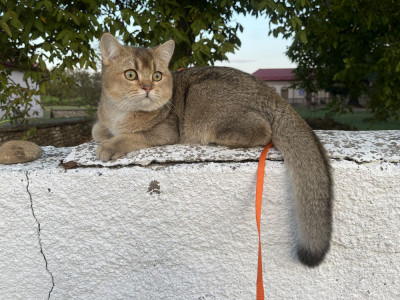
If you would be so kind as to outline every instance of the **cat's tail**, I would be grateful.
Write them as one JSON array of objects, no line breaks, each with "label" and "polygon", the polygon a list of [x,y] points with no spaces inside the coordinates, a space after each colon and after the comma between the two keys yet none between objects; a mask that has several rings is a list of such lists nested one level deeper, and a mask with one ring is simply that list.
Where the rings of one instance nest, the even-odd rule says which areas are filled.
[{"label": "cat's tail", "polygon": [[332,205],[333,191],[330,164],[324,149],[319,140],[311,129],[301,117],[289,107],[287,113],[282,113],[272,124],[272,140],[277,149],[282,153],[293,185],[295,200],[295,211],[297,227],[297,253],[300,260],[303,264],[312,267],[319,265],[324,258],[330,247],[330,243],[332,231]]}]

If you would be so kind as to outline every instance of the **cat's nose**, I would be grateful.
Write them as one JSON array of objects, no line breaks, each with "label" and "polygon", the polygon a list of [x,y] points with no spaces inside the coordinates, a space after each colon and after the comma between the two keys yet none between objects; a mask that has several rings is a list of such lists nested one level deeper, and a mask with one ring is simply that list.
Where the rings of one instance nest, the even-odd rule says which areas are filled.
[{"label": "cat's nose", "polygon": [[146,91],[147,94],[149,94],[149,93],[152,89],[152,87],[150,86],[143,86],[143,88],[142,89]]}]

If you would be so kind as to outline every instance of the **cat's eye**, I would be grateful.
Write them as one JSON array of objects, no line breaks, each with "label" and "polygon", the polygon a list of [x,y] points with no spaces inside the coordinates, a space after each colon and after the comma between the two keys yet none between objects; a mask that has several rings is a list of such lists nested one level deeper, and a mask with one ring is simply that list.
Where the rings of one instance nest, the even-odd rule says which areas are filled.
[{"label": "cat's eye", "polygon": [[160,81],[162,78],[162,73],[157,71],[158,72],[154,72],[152,78],[154,81]]},{"label": "cat's eye", "polygon": [[136,80],[138,78],[137,74],[135,70],[130,69],[130,70],[125,71],[125,78],[132,81],[132,80]]}]

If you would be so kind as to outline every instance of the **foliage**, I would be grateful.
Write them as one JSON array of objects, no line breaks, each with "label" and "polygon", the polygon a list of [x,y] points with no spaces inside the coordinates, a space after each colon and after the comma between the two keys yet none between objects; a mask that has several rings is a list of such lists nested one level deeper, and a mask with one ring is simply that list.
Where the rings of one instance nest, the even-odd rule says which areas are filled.
[{"label": "foliage", "polygon": [[[157,0],[141,1],[121,0],[116,2],[109,13],[117,17],[116,21],[107,26],[108,31],[114,34],[119,33],[122,37],[123,41],[129,44],[147,47],[153,47],[173,38],[176,44],[175,50],[171,65],[172,69],[176,69],[193,65],[204,65],[227,59],[226,53],[233,53],[241,44],[237,35],[237,31],[243,31],[243,27],[237,22],[232,22],[233,13],[246,13],[250,8],[249,1],[217,0],[198,1],[188,0]],[[133,34],[129,30],[129,25],[138,25]]]},{"label": "foliage", "polygon": [[101,92],[101,74],[98,72],[90,72],[83,70],[76,70],[72,71],[67,71],[62,74],[67,80],[66,82],[60,79],[49,82],[49,86],[46,90],[46,101],[41,100],[43,104],[50,105],[82,105],[97,106]]},{"label": "foliage", "polygon": [[[157,45],[171,38],[176,41],[176,49],[172,65],[172,69],[194,65],[203,65],[226,59],[226,53],[233,52],[241,45],[236,33],[244,29],[237,22],[230,26],[234,12],[243,13],[250,9],[249,1],[217,0],[198,1],[156,0],[139,1],[135,0],[85,0],[79,1],[51,0],[0,0],[0,42],[2,46],[0,53],[0,110],[6,110],[4,118],[23,119],[29,109],[32,95],[43,94],[50,86],[50,82],[67,81],[71,78],[66,75],[65,69],[82,68],[91,68],[95,70],[98,59],[95,43],[101,36],[103,32],[107,31],[121,37],[124,43],[147,47]],[[7,64],[25,73],[25,86],[14,83],[10,80],[11,69],[4,66]],[[48,64],[55,65],[51,72],[46,69]],[[28,85],[30,79],[34,83]]]},{"label": "foliage", "polygon": [[346,109],[347,97],[351,100],[358,99],[361,95],[365,95],[370,99],[369,106],[373,112],[375,118],[383,120],[392,117],[399,118],[400,104],[400,2],[389,0],[376,1],[358,0],[351,1],[331,0],[318,0],[314,1],[300,0],[291,0],[275,2],[265,1],[258,1],[258,9],[265,10],[271,18],[271,23],[277,25],[271,32],[276,36],[281,33],[285,38],[294,37],[293,44],[289,47],[287,54],[292,61],[297,63],[296,75],[301,81],[301,87],[311,92],[321,89],[328,90],[336,96],[332,109],[340,110]]},{"label": "foliage", "polygon": [[[23,119],[29,110],[31,97],[51,88],[51,83],[78,79],[67,75],[66,69],[91,68],[95,70],[98,59],[96,42],[104,31],[108,31],[122,38],[122,42],[136,46],[152,47],[172,38],[176,41],[176,50],[172,60],[172,68],[209,64],[226,59],[226,54],[234,52],[241,44],[236,34],[244,29],[241,25],[233,20],[233,13],[248,13],[270,17],[270,33],[294,39],[287,53],[292,60],[298,63],[297,74],[305,90],[327,89],[337,95],[336,108],[342,108],[346,96],[356,100],[361,93],[370,97],[369,104],[377,118],[384,119],[392,116],[399,117],[400,101],[400,15],[400,2],[389,0],[376,1],[358,0],[351,1],[331,0],[289,0],[285,1],[263,0],[206,0],[202,1],[182,0],[86,0],[76,1],[54,0],[0,0],[0,110],[6,110],[3,119]],[[24,72],[24,84],[13,83],[10,77],[11,67]],[[46,70],[48,63],[55,66],[51,71]]]},{"label": "foliage", "polygon": [[[32,96],[44,92],[49,86],[49,80],[65,79],[64,74],[64,69],[76,67],[85,68],[91,67],[95,69],[96,54],[90,43],[100,36],[103,29],[98,19],[101,15],[101,9],[106,1],[96,0],[88,0],[79,2],[58,0],[54,1],[46,0],[39,1],[33,0],[0,0],[0,43],[2,47],[0,51],[0,108],[6,111],[4,118],[23,120],[29,109]],[[13,69],[24,72],[24,84],[19,84],[12,82],[10,76]],[[46,63],[54,64],[55,68],[51,72],[47,71]]]}]

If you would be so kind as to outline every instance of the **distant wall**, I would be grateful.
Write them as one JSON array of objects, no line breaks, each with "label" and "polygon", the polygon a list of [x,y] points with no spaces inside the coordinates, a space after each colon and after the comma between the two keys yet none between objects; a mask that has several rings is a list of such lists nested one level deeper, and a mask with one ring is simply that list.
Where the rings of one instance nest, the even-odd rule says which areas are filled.
[{"label": "distant wall", "polygon": [[[307,105],[307,95],[305,91],[301,89],[295,88],[292,87],[294,83],[293,81],[265,81],[268,85],[274,89],[279,95],[287,100],[290,104],[303,105]],[[310,101],[314,101],[314,103],[319,104],[327,104],[330,100],[330,96],[328,92],[322,91],[318,91],[317,93],[313,93],[310,97]]]},{"label": "distant wall", "polygon": [[88,117],[90,113],[89,113],[87,108],[83,108],[81,109],[77,108],[71,109],[56,109],[52,108],[50,111],[50,117],[53,118],[67,118],[84,117]]},{"label": "distant wall", "polygon": [[65,120],[54,120],[50,122],[45,122],[15,127],[10,126],[6,127],[0,127],[0,145],[7,141],[25,139],[36,143],[41,146],[51,145],[57,147],[65,147],[74,146],[89,141],[91,138],[91,132],[92,120],[85,118],[72,118]]},{"label": "distant wall", "polygon": [[[31,99],[32,99],[31,104],[32,105],[28,112],[28,115],[32,118],[42,118],[43,116],[43,110],[39,103],[41,97],[37,95],[33,95]],[[26,87],[26,83],[23,78],[25,73],[18,70],[13,70],[11,74],[11,80],[17,84],[19,84],[23,87]],[[38,89],[38,86],[29,78],[28,77],[27,82],[28,84],[31,89]],[[0,118],[5,114],[5,110],[0,110]]]}]

